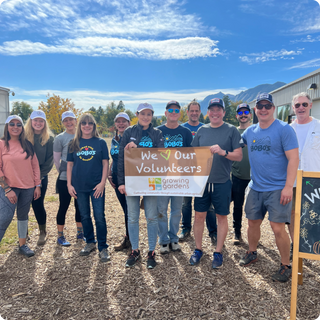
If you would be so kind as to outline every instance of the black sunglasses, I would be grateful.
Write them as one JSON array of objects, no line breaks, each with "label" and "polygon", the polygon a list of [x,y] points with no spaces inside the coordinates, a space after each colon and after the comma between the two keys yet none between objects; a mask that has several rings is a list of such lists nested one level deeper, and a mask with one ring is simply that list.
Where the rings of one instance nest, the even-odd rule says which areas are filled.
[{"label": "black sunglasses", "polygon": [[10,122],[9,125],[11,127],[17,126],[18,127],[22,127],[22,125],[23,124],[19,123]]},{"label": "black sunglasses", "polygon": [[237,114],[241,116],[242,115],[244,114],[247,115],[251,112],[248,110],[244,110],[246,111],[238,111]]},{"label": "black sunglasses", "polygon": [[89,126],[93,126],[94,124],[94,122],[88,122],[82,121],[81,124],[82,126],[86,126],[88,123]]},{"label": "black sunglasses", "polygon": [[264,107],[266,110],[270,110],[273,106],[273,104],[264,104],[266,105],[262,104],[257,104],[256,106],[258,110],[262,110]]},{"label": "black sunglasses", "polygon": [[307,108],[309,104],[305,102],[301,104],[300,103],[296,103],[294,106],[296,107],[294,108],[299,108],[301,105],[306,108],[306,106]]}]

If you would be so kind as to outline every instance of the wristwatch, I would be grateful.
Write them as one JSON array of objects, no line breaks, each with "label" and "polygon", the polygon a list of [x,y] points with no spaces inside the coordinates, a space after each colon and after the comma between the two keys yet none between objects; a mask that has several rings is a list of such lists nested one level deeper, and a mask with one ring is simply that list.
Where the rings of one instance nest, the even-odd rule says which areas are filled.
[{"label": "wristwatch", "polygon": [[226,150],[225,149],[225,153],[224,157],[226,157],[228,155],[228,151]]}]

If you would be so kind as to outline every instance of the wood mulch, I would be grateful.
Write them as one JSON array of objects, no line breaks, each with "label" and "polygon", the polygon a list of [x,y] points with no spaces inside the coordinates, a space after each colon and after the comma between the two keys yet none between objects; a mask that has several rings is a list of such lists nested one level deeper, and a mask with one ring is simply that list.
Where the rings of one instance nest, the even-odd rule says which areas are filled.
[{"label": "wood mulch", "polygon": [[[279,269],[280,259],[268,221],[263,221],[260,244],[258,249],[259,261],[248,268],[240,267],[238,262],[248,247],[245,232],[243,245],[237,246],[232,245],[232,218],[229,214],[229,233],[225,243],[223,268],[216,270],[211,269],[213,247],[206,231],[204,237],[204,256],[199,266],[191,267],[188,262],[194,248],[194,237],[182,243],[182,251],[161,256],[157,247],[156,253],[157,267],[153,270],[146,269],[146,257],[148,249],[145,218],[141,213],[140,230],[140,248],[142,252],[142,260],[132,269],[124,268],[128,252],[115,252],[113,246],[119,243],[124,233],[124,217],[114,192],[108,184],[106,188],[106,213],[111,259],[111,263],[100,263],[97,251],[86,257],[78,256],[84,243],[77,243],[73,205],[69,210],[66,223],[66,238],[72,243],[71,247],[63,248],[57,245],[56,216],[58,205],[58,197],[55,193],[54,187],[57,173],[54,169],[49,175],[49,186],[46,197],[51,201],[46,203],[48,218],[48,240],[43,247],[36,247],[38,232],[36,228],[31,235],[30,246],[37,253],[31,258],[25,258],[18,254],[16,245],[6,254],[0,255],[0,315],[5,319],[72,319],[76,320],[115,319],[289,319],[290,313],[291,281],[285,284],[273,282],[270,276]],[[316,319],[320,313],[320,265],[318,261],[304,260],[304,284],[298,288],[297,319]],[[244,217],[244,231],[247,224]]]}]

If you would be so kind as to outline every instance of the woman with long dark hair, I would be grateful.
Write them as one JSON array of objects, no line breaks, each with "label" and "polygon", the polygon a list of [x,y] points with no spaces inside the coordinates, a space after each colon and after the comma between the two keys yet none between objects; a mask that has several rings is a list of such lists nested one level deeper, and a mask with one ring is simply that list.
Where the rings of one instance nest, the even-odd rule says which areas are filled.
[{"label": "woman with long dark hair", "polygon": [[130,119],[127,113],[123,112],[119,112],[116,116],[114,120],[116,130],[116,134],[113,138],[111,144],[111,148],[110,153],[113,160],[110,166],[110,171],[108,179],[112,187],[115,189],[116,195],[124,213],[125,221],[126,234],[123,240],[119,245],[114,247],[115,251],[120,251],[126,249],[130,249],[131,245],[129,238],[128,225],[128,216],[127,209],[126,196],[120,193],[118,189],[119,186],[118,181],[118,159],[120,147],[121,140],[124,132],[126,128],[130,126]]},{"label": "woman with long dark hair", "polygon": [[19,252],[28,258],[35,254],[26,244],[26,240],[28,229],[28,215],[32,200],[37,200],[41,194],[40,183],[41,185],[39,164],[32,145],[25,137],[25,133],[22,119],[16,115],[12,115],[7,118],[4,130],[4,135],[0,141],[0,234],[0,242],[13,218],[16,207],[17,210],[19,245]]},{"label": "woman with long dark hair", "polygon": [[53,135],[46,120],[46,116],[44,112],[40,110],[32,112],[29,119],[26,121],[25,130],[26,138],[32,143],[39,163],[40,168],[41,190],[41,197],[32,201],[32,206],[40,231],[37,245],[44,245],[46,241],[46,223],[47,217],[44,205],[44,201],[48,183],[48,174],[51,170],[53,165],[53,142],[54,140]]},{"label": "woman with long dark hair", "polygon": [[105,185],[108,174],[109,166],[109,155],[107,145],[105,140],[99,137],[95,120],[91,114],[85,113],[80,118],[76,133],[74,138],[69,145],[67,160],[67,183],[69,194],[78,201],[83,228],[86,241],[86,245],[80,252],[80,256],[86,256],[96,249],[96,241],[94,235],[94,230],[90,210],[90,198],[92,205],[96,228],[96,234],[98,245],[100,260],[102,262],[106,262],[110,260],[106,239],[107,235],[107,229],[105,217]]},{"label": "woman with long dark hair", "polygon": [[[71,111],[65,111],[62,115],[62,123],[65,128],[65,131],[55,137],[53,148],[54,158],[54,163],[59,173],[58,180],[57,178],[56,188],[59,195],[59,207],[56,219],[57,223],[58,234],[57,243],[62,246],[71,246],[70,242],[66,240],[64,233],[64,229],[66,214],[70,204],[71,197],[68,191],[67,184],[67,160],[68,146],[70,141],[74,138],[76,130],[77,124],[77,120],[74,113]],[[75,218],[77,230],[77,239],[82,242],[84,239],[83,231],[80,214],[78,206],[76,199],[74,200],[75,212]]]}]

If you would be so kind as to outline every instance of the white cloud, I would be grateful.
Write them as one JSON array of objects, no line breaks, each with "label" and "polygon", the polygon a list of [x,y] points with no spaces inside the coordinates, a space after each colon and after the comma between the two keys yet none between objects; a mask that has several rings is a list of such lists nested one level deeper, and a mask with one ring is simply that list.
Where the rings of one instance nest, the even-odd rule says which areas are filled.
[{"label": "white cloud", "polygon": [[306,38],[303,38],[290,41],[292,43],[307,42],[313,43],[314,42],[319,42],[320,40],[320,36],[314,37],[310,36],[312,35],[307,35]]},{"label": "white cloud", "polygon": [[289,59],[294,59],[294,56],[302,54],[302,50],[292,51],[288,51],[284,49],[280,50],[274,50],[265,52],[257,53],[253,53],[242,56],[239,57],[242,62],[245,62],[251,65],[252,64],[266,62],[266,61],[284,59],[284,60]]},{"label": "white cloud", "polygon": [[189,59],[199,57],[216,57],[219,53],[217,46],[218,41],[214,41],[208,38],[192,37],[159,41],[147,40],[142,41],[138,40],[131,40],[115,38],[95,37],[88,37],[82,38],[63,40],[55,44],[46,44],[38,42],[33,42],[26,40],[21,40],[4,42],[0,49],[0,54],[16,56],[21,55],[52,53],[74,54],[92,56],[119,57],[124,57],[141,58],[153,60],[182,59]]},{"label": "white cloud", "polygon": [[315,59],[311,60],[310,60],[303,62],[297,64],[289,68],[289,69],[304,68],[311,68],[320,67],[320,58]]},{"label": "white cloud", "polygon": [[97,107],[101,106],[104,107],[112,101],[119,102],[117,101],[122,100],[127,108],[135,112],[139,103],[144,102],[149,102],[154,106],[156,114],[159,115],[164,113],[166,103],[171,100],[175,100],[183,103],[187,103],[195,98],[199,101],[203,100],[206,96],[220,92],[222,92],[235,95],[248,88],[223,88],[212,90],[197,90],[193,89],[180,91],[169,91],[147,92],[108,92],[89,90],[66,91],[47,89],[49,90],[25,90],[18,88],[11,88],[16,93],[15,100],[11,100],[11,102],[23,100],[31,105],[35,110],[41,101],[45,101],[47,100],[46,96],[56,94],[63,98],[70,98],[75,104],[76,108],[87,110],[92,106]]}]

